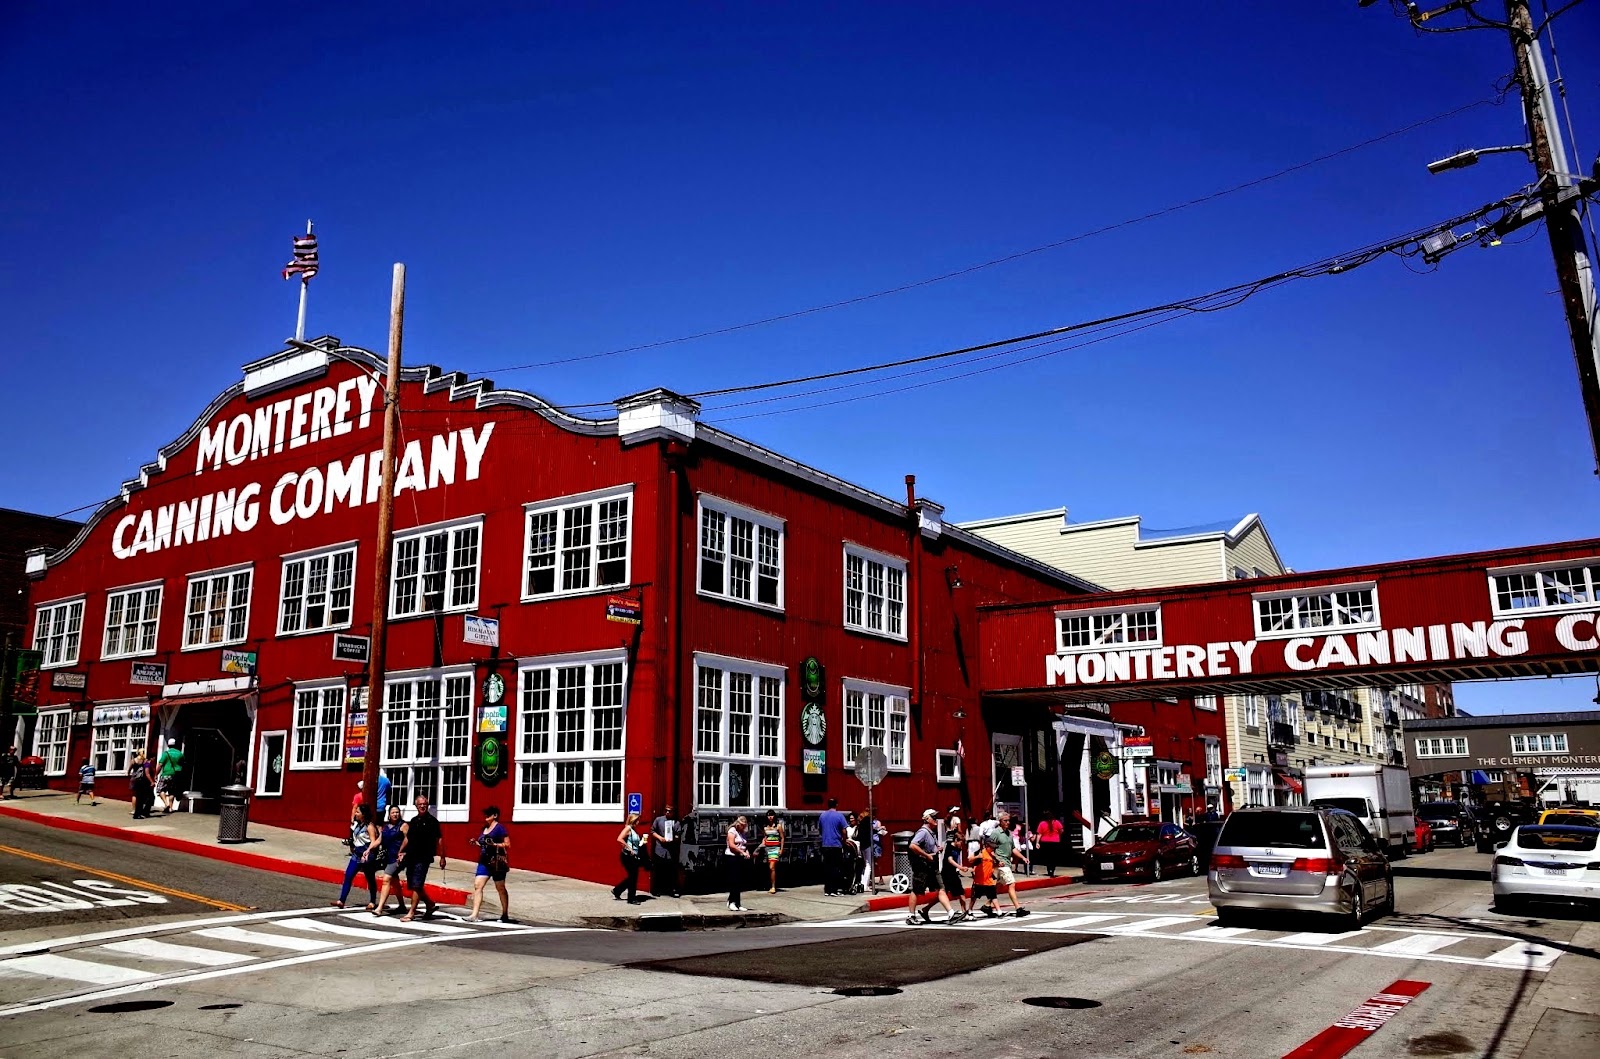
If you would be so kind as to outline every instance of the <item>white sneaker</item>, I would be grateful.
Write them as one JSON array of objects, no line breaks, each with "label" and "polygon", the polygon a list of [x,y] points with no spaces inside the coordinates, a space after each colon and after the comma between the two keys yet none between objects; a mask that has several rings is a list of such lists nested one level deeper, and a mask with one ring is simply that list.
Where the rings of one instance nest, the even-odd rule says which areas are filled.
[{"label": "white sneaker", "polygon": [[730,902],[727,907],[731,911],[737,911],[742,910],[735,904]]}]

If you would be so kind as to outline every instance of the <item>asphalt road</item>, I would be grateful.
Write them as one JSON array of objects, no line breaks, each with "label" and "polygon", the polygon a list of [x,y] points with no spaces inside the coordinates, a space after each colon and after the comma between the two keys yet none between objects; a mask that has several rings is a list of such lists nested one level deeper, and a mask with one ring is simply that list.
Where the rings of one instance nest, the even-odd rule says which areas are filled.
[{"label": "asphalt road", "polygon": [[967,925],[906,927],[895,912],[833,923],[672,935],[450,925],[455,933],[396,940],[397,924],[323,913],[215,914],[224,927],[168,926],[154,939],[76,942],[57,951],[81,974],[144,975],[121,985],[51,981],[53,966],[0,955],[0,1056],[73,1057],[84,1055],[332,1056],[629,1055],[715,1059],[795,1052],[835,1056],[1285,1056],[1373,998],[1415,992],[1410,1004],[1365,1008],[1354,1022],[1378,1025],[1355,1057],[1427,1055],[1554,1059],[1600,1054],[1600,1021],[1591,1012],[1600,988],[1600,923],[1571,914],[1508,918],[1490,912],[1484,858],[1468,850],[1414,859],[1398,882],[1400,915],[1347,934],[1321,923],[1275,921],[1218,931],[1199,880],[1069,890],[1031,903],[1036,915]]}]

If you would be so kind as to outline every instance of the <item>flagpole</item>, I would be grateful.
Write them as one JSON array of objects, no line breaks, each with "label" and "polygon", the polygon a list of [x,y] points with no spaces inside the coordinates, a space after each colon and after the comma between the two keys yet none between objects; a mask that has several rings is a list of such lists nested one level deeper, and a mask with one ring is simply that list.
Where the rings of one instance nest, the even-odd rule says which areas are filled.
[{"label": "flagpole", "polygon": [[[300,278],[302,284],[299,299],[297,321],[295,333],[295,341],[304,341],[307,309],[307,297],[310,278],[302,274]],[[306,235],[312,235],[312,221],[308,218],[306,230]]]}]

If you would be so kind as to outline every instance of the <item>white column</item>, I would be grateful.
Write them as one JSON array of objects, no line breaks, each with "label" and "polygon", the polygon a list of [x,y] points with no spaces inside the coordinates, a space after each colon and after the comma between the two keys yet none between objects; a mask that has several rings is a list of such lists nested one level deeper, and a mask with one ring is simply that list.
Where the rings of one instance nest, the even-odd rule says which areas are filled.
[{"label": "white column", "polygon": [[[1084,739],[1084,749],[1080,756],[1079,767],[1080,810],[1084,818],[1093,824],[1096,819],[1094,806],[1090,755],[1091,751],[1091,740],[1087,735]],[[1083,828],[1084,848],[1086,850],[1093,845],[1096,837],[1093,828]]]}]

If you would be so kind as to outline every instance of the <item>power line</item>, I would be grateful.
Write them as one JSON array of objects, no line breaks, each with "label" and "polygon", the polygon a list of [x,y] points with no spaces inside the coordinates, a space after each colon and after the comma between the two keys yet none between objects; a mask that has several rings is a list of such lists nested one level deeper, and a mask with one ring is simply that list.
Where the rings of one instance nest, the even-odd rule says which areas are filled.
[{"label": "power line", "polygon": [[684,343],[786,321],[882,298],[958,278],[1202,205],[1272,182],[1300,171],[1409,133],[1485,105],[1500,105],[1502,99],[1482,99],[1417,121],[1405,126],[1218,191],[1072,235],[1053,242],[1011,253],[949,272],[861,295],[686,335],[598,352],[503,367],[471,370],[473,374],[482,376],[583,362]]}]

